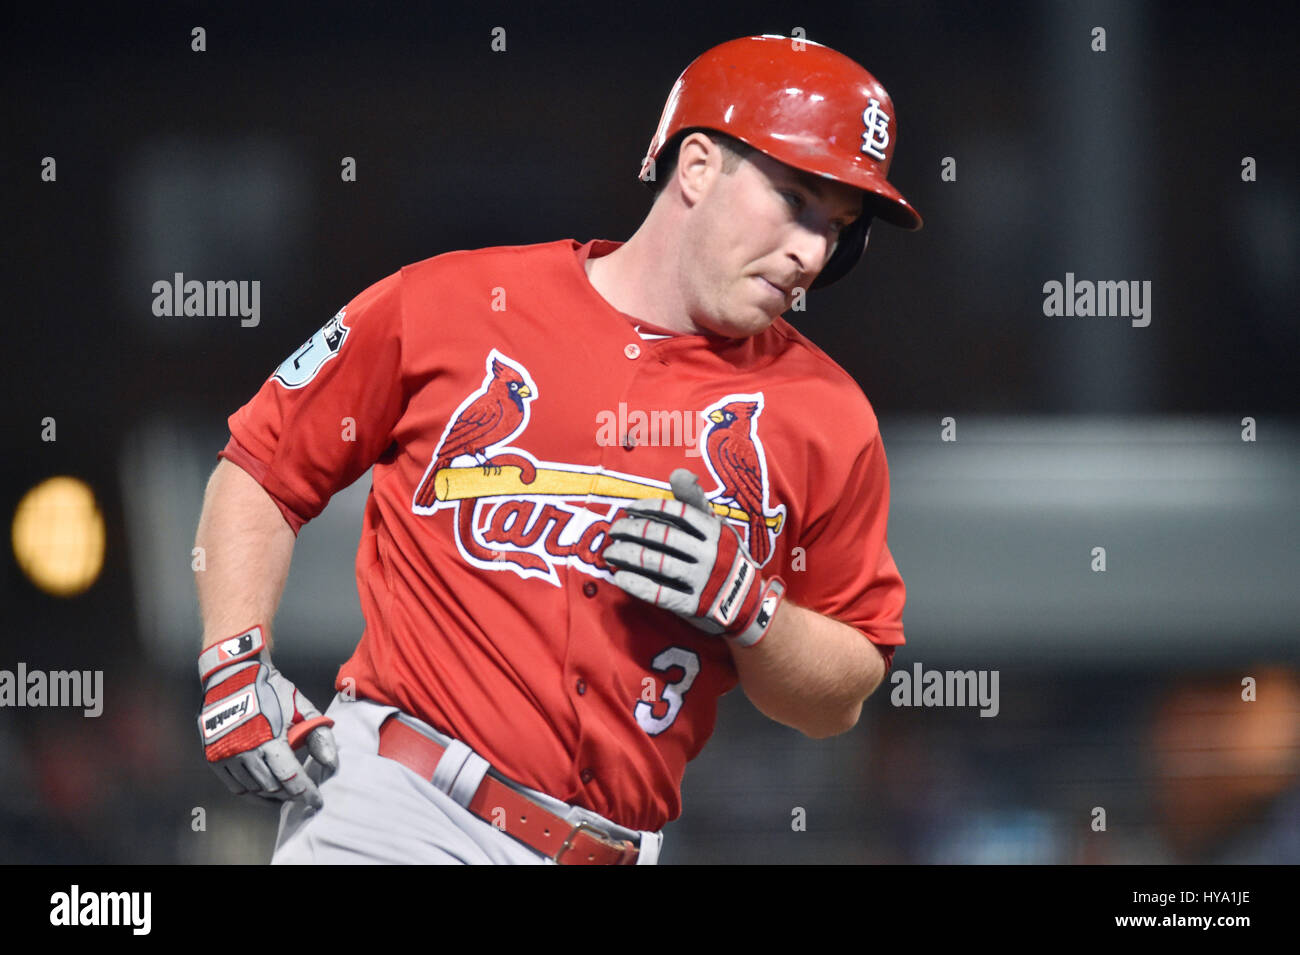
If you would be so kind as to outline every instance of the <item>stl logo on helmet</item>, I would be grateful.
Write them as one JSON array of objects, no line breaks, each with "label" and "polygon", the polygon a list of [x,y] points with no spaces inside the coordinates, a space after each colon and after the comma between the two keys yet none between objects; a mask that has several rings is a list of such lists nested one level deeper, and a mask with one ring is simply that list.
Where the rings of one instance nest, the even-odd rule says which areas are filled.
[{"label": "stl logo on helmet", "polygon": [[862,120],[866,127],[863,137],[861,151],[882,162],[886,160],[886,151],[890,140],[888,132],[890,116],[881,108],[878,99],[872,98],[862,115]]}]

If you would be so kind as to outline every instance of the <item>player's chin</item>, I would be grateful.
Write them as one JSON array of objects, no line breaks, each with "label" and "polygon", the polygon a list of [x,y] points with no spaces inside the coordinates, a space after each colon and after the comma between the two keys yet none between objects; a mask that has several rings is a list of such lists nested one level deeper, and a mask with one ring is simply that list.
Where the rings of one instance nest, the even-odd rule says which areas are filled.
[{"label": "player's chin", "polygon": [[773,309],[769,308],[758,307],[751,310],[751,317],[747,317],[744,334],[737,337],[748,337],[765,331],[774,322],[782,316],[785,310],[784,308]]},{"label": "player's chin", "polygon": [[727,317],[718,319],[711,323],[708,330],[714,334],[736,339],[749,338],[764,331],[780,316],[763,312],[759,310],[751,309],[744,313],[733,313]]},{"label": "player's chin", "polygon": [[783,303],[774,299],[756,300],[752,296],[747,300],[741,298],[732,302],[730,307],[723,314],[715,316],[711,324],[711,330],[718,334],[734,338],[747,338],[764,331],[784,313]]}]

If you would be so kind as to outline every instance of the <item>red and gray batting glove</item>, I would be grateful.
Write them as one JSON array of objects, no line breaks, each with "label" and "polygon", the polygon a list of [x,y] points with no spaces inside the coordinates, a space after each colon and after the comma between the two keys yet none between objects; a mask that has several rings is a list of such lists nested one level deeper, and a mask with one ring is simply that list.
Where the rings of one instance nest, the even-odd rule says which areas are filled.
[{"label": "red and gray batting glove", "polygon": [[680,467],[669,478],[675,499],[637,501],[624,507],[626,515],[611,523],[602,557],[615,570],[613,582],[627,593],[675,613],[707,633],[725,635],[741,646],[753,646],[767,633],[786,588],[780,577],[764,579],[736,529],[716,515],[691,471]]},{"label": "red and gray batting glove", "polygon": [[272,800],[302,800],[317,810],[324,804],[317,786],[307,775],[293,751],[305,743],[311,755],[330,772],[337,768],[337,748],[331,732],[332,720],[322,715],[271,663],[261,627],[257,627],[208,647],[199,657],[199,671],[205,694],[198,724],[208,762],[233,793],[250,793]]}]

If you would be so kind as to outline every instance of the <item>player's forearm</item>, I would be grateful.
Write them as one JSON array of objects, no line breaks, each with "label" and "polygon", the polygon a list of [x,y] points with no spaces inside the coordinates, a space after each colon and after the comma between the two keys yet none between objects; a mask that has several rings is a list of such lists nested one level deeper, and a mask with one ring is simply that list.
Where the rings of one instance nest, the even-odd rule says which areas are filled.
[{"label": "player's forearm", "polygon": [[863,702],[883,680],[885,668],[881,653],[860,632],[842,622],[784,601],[763,640],[750,648],[731,646],[743,690],[754,705],[768,717],[796,729],[813,738],[823,738],[847,731],[857,723]]},{"label": "player's forearm", "polygon": [[203,560],[195,574],[203,626],[203,647],[257,624],[264,625],[269,646],[269,626],[279,602],[289,571],[295,536],[273,500],[249,474],[223,458],[209,480],[195,542],[203,551]]}]

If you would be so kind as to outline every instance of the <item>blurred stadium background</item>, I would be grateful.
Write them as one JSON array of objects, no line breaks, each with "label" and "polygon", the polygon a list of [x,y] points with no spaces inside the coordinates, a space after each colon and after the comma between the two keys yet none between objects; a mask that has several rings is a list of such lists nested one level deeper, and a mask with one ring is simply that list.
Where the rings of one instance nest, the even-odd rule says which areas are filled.
[{"label": "blurred stadium background", "polygon": [[[359,290],[407,263],[455,248],[630,235],[649,201],[634,176],[672,79],[703,48],[744,33],[805,31],[863,62],[892,92],[901,122],[893,179],[927,219],[920,234],[876,229],[864,268],[788,317],[857,377],[879,415],[893,479],[890,543],[909,589],[907,640],[894,666],[999,671],[1001,712],[894,707],[883,685],[851,734],[816,743],[760,717],[738,691],[725,699],[715,739],[686,774],[683,818],[669,827],[664,862],[1300,862],[1300,403],[1297,399],[1297,118],[1294,4],[1114,3],[847,3],[803,8],[753,2],[739,12],[659,4],[627,12],[557,4],[397,11],[334,2],[251,10],[186,3],[94,13],[45,5],[7,14],[4,28],[6,289],[5,441],[0,500],[12,529],[1,574],[0,668],[104,670],[104,711],[0,708],[0,862],[261,862],[270,857],[274,810],[229,796],[203,763],[195,735],[197,614],[189,556],[205,481],[226,438],[225,420],[282,360]],[[280,666],[320,705],[361,630],[352,565],[368,481],[362,478],[303,531],[278,623]],[[1152,282],[1152,322],[1044,317],[1042,285],[1065,276]],[[151,284],[174,275],[261,281],[261,320],[154,317]],[[58,475],[78,478],[95,504],[68,485],[37,485]],[[356,157],[357,182],[340,181],[342,157]],[[207,52],[190,51],[192,27],[206,28]],[[1107,548],[1106,573],[1090,570],[1095,546]],[[1093,27],[1107,29],[1106,52],[1090,50]],[[940,181],[942,158],[956,159],[957,181]],[[506,28],[507,52],[490,51],[495,26]],[[57,160],[57,182],[40,180],[45,156]],[[944,417],[955,419],[957,441],[939,441]],[[1243,678],[1256,679],[1257,701],[1241,701]],[[1242,181],[1243,157],[1256,160],[1257,181]],[[1244,417],[1254,418],[1257,441],[1242,441]]]}]

